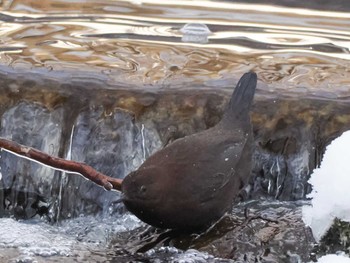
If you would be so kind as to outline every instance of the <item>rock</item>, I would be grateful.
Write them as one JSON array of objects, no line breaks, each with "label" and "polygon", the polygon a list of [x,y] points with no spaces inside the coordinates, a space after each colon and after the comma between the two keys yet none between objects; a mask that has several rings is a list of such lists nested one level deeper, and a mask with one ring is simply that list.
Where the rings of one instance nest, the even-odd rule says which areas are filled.
[{"label": "rock", "polygon": [[[225,262],[310,262],[311,252],[314,247],[314,240],[311,231],[303,224],[301,209],[302,202],[289,202],[269,201],[265,202],[252,201],[242,204],[234,208],[231,214],[224,217],[215,225],[204,233],[200,233],[197,235],[188,235],[166,230],[153,232],[145,231],[145,226],[125,233],[118,237],[112,242],[114,251],[124,251],[120,256],[114,255],[114,260],[121,260],[125,257],[125,250],[133,253],[132,254],[151,249],[150,252],[137,255],[147,258],[151,255],[160,258],[164,257],[164,249],[168,252],[165,261],[169,260],[169,250],[176,248],[177,252],[193,250],[210,255]],[[244,210],[248,207],[247,215],[246,216]],[[124,244],[127,239],[128,243]]]}]

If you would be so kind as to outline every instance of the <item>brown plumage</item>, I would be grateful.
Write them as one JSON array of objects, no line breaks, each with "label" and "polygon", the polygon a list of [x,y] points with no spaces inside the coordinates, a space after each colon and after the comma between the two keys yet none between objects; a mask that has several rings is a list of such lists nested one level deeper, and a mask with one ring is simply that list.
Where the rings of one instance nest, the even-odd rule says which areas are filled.
[{"label": "brown plumage", "polygon": [[232,203],[242,186],[248,181],[250,174],[253,143],[253,136],[249,113],[257,83],[257,75],[251,72],[243,75],[234,91],[228,107],[223,116],[222,120],[215,126],[202,132],[179,139],[152,155],[141,165],[139,169],[129,174],[122,182],[123,201],[127,209],[143,221],[156,227],[189,230],[204,228],[216,221],[232,208]]}]

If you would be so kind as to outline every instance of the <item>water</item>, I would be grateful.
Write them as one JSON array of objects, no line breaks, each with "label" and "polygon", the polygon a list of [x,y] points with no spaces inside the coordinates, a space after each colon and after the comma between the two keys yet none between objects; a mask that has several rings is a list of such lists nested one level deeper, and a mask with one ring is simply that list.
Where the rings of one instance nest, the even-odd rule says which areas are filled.
[{"label": "water", "polygon": [[[250,183],[246,189],[251,198],[269,198],[283,200],[298,200],[304,198],[309,189],[306,182],[313,167],[319,162],[324,146],[329,138],[349,126],[348,117],[350,49],[350,5],[345,1],[333,1],[329,4],[309,0],[302,9],[297,1],[247,1],[240,3],[225,1],[62,1],[36,1],[2,0],[0,12],[0,104],[1,124],[0,135],[55,155],[87,163],[103,173],[120,178],[137,168],[150,154],[175,139],[210,127],[219,120],[227,97],[237,79],[246,71],[253,70],[260,76],[253,121],[258,145],[254,157],[256,181]],[[227,262],[235,254],[246,253],[251,258],[258,258],[252,251],[257,247],[248,234],[244,237],[248,248],[225,254],[217,249],[179,245],[166,246],[166,242],[154,247],[147,254],[131,255],[121,248],[135,244],[131,233],[138,237],[147,227],[126,212],[124,207],[118,203],[119,193],[109,193],[76,175],[65,174],[1,151],[0,179],[0,222],[0,261],[27,262],[71,261],[85,262],[87,258],[102,261],[107,259],[117,261],[138,260],[186,262]],[[288,239],[288,244],[282,243],[292,258],[305,257],[307,252],[293,250],[290,245],[293,239]],[[290,123],[297,123],[296,128],[289,128]],[[292,237],[307,237],[293,233]],[[280,98],[295,99],[285,102]],[[293,222],[299,220],[296,214]]]},{"label": "water", "polygon": [[[269,86],[269,90],[282,89],[308,88],[310,92],[325,96],[330,95],[328,92],[341,96],[350,91],[343,85],[348,82],[347,74],[349,66],[349,22],[348,5],[345,1],[340,8],[336,8],[340,4],[328,5],[330,11],[323,10],[324,3],[320,5],[310,3],[311,9],[270,5],[204,1],[180,1],[165,3],[154,1],[88,1],[84,2],[58,1],[25,2],[9,0],[3,1],[1,34],[2,38],[0,60],[2,64],[22,68],[42,67],[52,70],[67,68],[81,69],[86,68],[103,73],[113,81],[137,85],[166,86],[182,86],[186,83],[212,86],[213,82],[232,78],[232,71],[237,76],[252,69],[258,73],[260,79]],[[181,29],[188,23],[206,25],[211,32],[208,36],[208,43],[185,43],[180,40],[185,36]]]}]

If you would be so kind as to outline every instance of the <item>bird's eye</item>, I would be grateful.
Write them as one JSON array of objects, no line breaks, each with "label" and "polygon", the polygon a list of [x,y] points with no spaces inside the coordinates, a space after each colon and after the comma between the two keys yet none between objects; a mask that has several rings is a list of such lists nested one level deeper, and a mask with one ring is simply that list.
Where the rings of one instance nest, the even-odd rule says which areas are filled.
[{"label": "bird's eye", "polygon": [[146,186],[142,185],[140,188],[140,190],[141,192],[145,192],[146,190]]}]

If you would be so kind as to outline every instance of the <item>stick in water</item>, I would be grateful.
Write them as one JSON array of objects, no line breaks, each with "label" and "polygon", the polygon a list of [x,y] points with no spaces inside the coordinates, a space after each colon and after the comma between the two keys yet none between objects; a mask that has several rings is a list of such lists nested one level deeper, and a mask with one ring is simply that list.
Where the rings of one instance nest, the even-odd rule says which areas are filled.
[{"label": "stick in water", "polygon": [[121,186],[122,180],[116,178],[110,177],[99,172],[90,166],[84,163],[66,160],[61,158],[55,157],[30,147],[24,146],[10,140],[5,139],[0,137],[0,148],[21,156],[28,158],[43,164],[57,169],[80,174],[84,177],[90,180],[109,191],[114,190],[121,191]]}]

